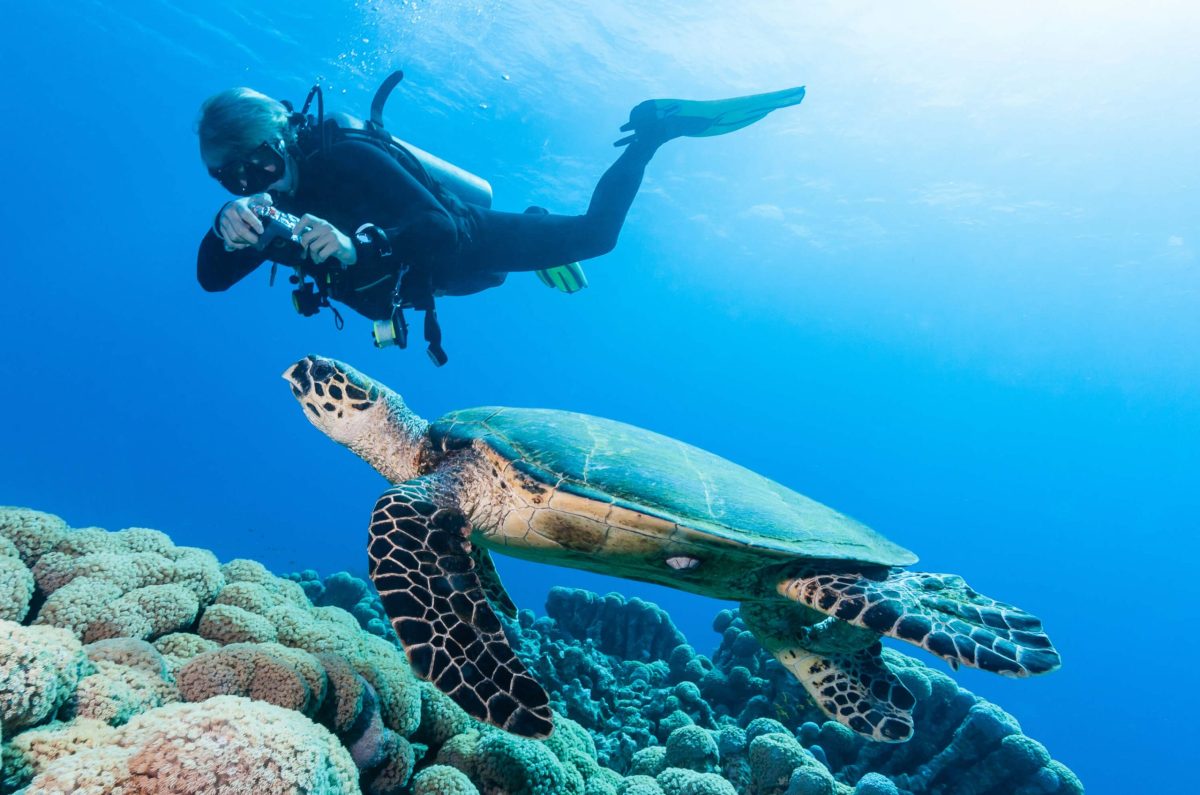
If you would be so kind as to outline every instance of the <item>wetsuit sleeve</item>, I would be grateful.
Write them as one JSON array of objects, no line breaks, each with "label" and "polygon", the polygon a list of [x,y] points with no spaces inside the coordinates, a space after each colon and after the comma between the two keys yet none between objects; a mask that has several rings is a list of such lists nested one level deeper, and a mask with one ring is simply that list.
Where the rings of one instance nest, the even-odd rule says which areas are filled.
[{"label": "wetsuit sleeve", "polygon": [[197,278],[202,288],[208,292],[224,291],[256,269],[266,259],[263,253],[251,247],[235,251],[226,251],[222,240],[210,229],[201,242],[197,259]]},{"label": "wetsuit sleeve", "polygon": [[[395,272],[399,263],[428,265],[456,253],[458,245],[458,226],[451,215],[435,196],[389,155],[374,145],[360,142],[344,142],[334,147],[331,154],[347,183],[358,186],[378,215],[363,220],[380,228],[386,238],[386,243],[355,241],[359,256],[357,281],[369,280],[374,273]],[[356,230],[341,230],[352,237]],[[384,256],[389,247],[392,254]]]}]

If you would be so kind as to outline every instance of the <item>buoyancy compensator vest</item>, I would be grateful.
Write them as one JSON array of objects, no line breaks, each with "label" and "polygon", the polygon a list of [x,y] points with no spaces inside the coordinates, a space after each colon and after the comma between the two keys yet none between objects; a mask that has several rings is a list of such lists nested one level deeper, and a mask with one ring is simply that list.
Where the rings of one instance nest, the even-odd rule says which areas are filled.
[{"label": "buoyancy compensator vest", "polygon": [[[486,180],[424,150],[410,144],[387,131],[383,124],[383,110],[392,91],[403,79],[403,72],[398,70],[387,77],[378,88],[370,107],[370,117],[365,121],[344,112],[325,113],[322,89],[319,84],[311,88],[300,111],[296,112],[290,102],[283,103],[292,113],[291,122],[296,131],[298,145],[304,157],[323,152],[336,143],[349,140],[360,141],[380,147],[438,199],[452,215],[459,214],[462,203],[490,208],[492,201],[492,187]],[[392,295],[392,311],[390,319],[374,322],[373,335],[376,347],[407,347],[408,326],[402,314],[406,307],[425,312],[424,331],[429,356],[437,367],[449,360],[441,346],[441,331],[437,319],[432,275],[426,268],[401,267]],[[320,294],[321,306],[328,306],[328,296],[337,297],[335,282],[326,278],[316,280],[310,291],[315,290]],[[303,269],[298,269],[299,282],[305,286]],[[316,99],[316,115],[308,113]]]}]

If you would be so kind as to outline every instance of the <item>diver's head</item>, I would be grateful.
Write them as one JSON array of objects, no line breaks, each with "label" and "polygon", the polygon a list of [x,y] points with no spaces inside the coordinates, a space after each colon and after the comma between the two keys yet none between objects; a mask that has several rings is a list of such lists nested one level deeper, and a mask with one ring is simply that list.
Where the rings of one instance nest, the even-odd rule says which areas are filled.
[{"label": "diver's head", "polygon": [[223,91],[210,97],[203,103],[197,125],[201,157],[213,177],[232,193],[247,196],[273,189],[288,189],[294,180],[294,166],[289,168],[288,146],[295,142],[296,134],[287,108],[281,103],[249,88],[240,87]]},{"label": "diver's head", "polygon": [[415,478],[418,458],[425,444],[428,423],[411,412],[398,394],[343,363],[326,357],[309,355],[287,369],[283,374],[310,422],[331,438],[358,454],[393,483]]}]

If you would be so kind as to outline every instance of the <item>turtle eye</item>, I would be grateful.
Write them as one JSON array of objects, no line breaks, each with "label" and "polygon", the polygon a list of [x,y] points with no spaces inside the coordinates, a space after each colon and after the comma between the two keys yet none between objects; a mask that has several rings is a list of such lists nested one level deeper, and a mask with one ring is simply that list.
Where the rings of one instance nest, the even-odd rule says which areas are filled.
[{"label": "turtle eye", "polygon": [[686,556],[674,556],[666,559],[666,564],[671,568],[677,570],[691,570],[696,568],[700,565],[701,561],[697,558]]}]

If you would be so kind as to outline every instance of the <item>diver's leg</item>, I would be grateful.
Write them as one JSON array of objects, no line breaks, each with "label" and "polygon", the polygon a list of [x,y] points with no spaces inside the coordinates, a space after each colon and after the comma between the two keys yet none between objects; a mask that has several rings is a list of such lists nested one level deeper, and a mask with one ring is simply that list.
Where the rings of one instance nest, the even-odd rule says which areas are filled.
[{"label": "diver's leg", "polygon": [[613,249],[629,209],[641,184],[646,166],[657,147],[652,145],[635,143],[627,148],[597,183],[586,214],[574,216],[477,210],[478,230],[474,244],[461,260],[462,265],[471,270],[511,272],[541,270],[603,255]]}]

